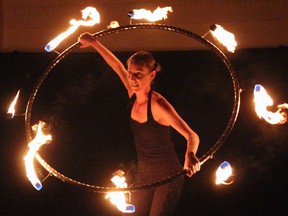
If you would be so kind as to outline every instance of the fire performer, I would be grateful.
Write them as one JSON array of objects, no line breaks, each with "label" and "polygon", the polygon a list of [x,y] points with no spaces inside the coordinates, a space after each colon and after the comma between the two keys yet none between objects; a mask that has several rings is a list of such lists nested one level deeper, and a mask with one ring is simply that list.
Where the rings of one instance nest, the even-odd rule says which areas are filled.
[{"label": "fire performer", "polygon": [[[196,155],[199,144],[199,137],[177,113],[170,103],[162,96],[151,88],[151,84],[160,68],[160,66],[155,60],[151,53],[142,51],[134,53],[127,61],[127,70],[118,58],[89,33],[85,33],[80,36],[78,40],[83,48],[91,46],[98,52],[112,69],[117,73],[127,90],[128,95],[131,101],[131,114],[130,122],[134,137],[137,153],[138,164],[135,185],[142,185],[161,180],[182,170],[182,168],[172,142],[170,132],[171,126],[187,139],[187,147],[183,169],[187,170],[187,176],[191,177],[195,173],[200,170],[200,163]],[[136,211],[131,215],[155,216],[166,215],[164,216],[173,215],[182,192],[184,176],[180,176],[166,184],[153,188],[142,190],[137,190],[132,193],[131,202],[136,207]]]}]

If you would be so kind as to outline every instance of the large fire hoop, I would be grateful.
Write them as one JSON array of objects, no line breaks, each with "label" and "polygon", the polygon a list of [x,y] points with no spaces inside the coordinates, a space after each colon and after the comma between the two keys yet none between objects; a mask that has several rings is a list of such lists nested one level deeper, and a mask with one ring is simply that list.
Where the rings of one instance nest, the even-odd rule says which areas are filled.
[{"label": "large fire hoop", "polygon": [[[230,62],[223,52],[212,43],[204,38],[190,31],[183,29],[177,27],[159,24],[147,24],[137,24],[122,26],[115,28],[103,30],[92,35],[98,38],[117,33],[139,29],[151,29],[168,31],[184,35],[196,40],[204,45],[219,56],[227,68],[231,78],[233,86],[234,97],[233,100],[233,106],[230,118],[225,129],[216,142],[205,154],[200,157],[201,164],[205,163],[209,159],[213,157],[213,156],[226,140],[230,134],[234,126],[238,116],[240,105],[240,88],[236,74]],[[166,178],[149,184],[124,188],[107,187],[92,185],[75,180],[64,175],[52,167],[37,153],[36,153],[35,157],[40,164],[50,173],[62,181],[85,189],[99,193],[106,193],[110,191],[130,191],[155,187],[166,183],[177,177],[186,173],[184,170]],[[37,94],[42,84],[55,66],[68,55],[80,47],[80,43],[75,43],[61,53],[55,58],[41,75],[30,94],[27,104],[25,114],[25,127],[26,137],[28,144],[32,139],[31,119],[33,104]]]}]

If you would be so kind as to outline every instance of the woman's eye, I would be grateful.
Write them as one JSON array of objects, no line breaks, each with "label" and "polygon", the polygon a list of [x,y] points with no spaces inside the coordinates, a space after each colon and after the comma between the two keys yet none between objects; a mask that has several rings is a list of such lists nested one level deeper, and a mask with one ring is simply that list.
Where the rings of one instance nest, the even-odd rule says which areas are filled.
[{"label": "woman's eye", "polygon": [[128,72],[128,76],[131,77],[133,76],[134,77],[138,79],[142,78],[143,76],[144,75],[140,72],[132,73],[133,72]]},{"label": "woman's eye", "polygon": [[138,78],[142,78],[143,77],[141,73],[138,73],[134,75]]}]

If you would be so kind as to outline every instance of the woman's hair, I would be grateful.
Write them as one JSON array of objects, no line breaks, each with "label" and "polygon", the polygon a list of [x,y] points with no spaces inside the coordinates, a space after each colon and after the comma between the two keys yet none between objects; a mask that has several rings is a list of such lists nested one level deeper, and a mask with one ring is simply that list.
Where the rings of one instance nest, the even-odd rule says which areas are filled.
[{"label": "woman's hair", "polygon": [[150,52],[144,51],[139,51],[135,53],[127,60],[127,66],[130,62],[130,64],[134,64],[138,65],[142,67],[147,67],[151,72],[155,70],[156,72],[160,71],[161,67],[155,60],[153,56]]}]

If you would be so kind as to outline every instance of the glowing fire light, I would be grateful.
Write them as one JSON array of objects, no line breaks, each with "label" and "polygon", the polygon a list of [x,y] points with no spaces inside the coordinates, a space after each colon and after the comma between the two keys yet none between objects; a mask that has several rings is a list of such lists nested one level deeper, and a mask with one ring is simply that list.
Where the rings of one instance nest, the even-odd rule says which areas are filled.
[{"label": "glowing fire light", "polygon": [[46,51],[49,52],[53,50],[66,38],[78,29],[79,26],[92,26],[100,22],[100,17],[99,13],[95,8],[91,7],[87,7],[81,11],[83,20],[76,20],[74,19],[70,20],[70,25],[72,25],[68,30],[62,33],[55,38],[46,45],[45,48]]},{"label": "glowing fire light", "polygon": [[254,88],[254,96],[255,110],[260,119],[262,118],[271,124],[284,124],[287,120],[287,115],[284,111],[284,109],[288,109],[288,108],[287,104],[284,104],[278,105],[278,109],[276,112],[272,112],[267,110],[267,107],[273,105],[273,101],[272,99],[267,93],[264,87],[259,84],[256,84]]},{"label": "glowing fire light", "polygon": [[[116,206],[118,210],[124,213],[131,213],[135,212],[135,206],[131,204],[127,204],[126,202],[126,198],[125,193],[128,193],[126,192],[108,192],[105,198],[107,199],[108,198],[112,204]],[[116,186],[118,188],[126,188],[127,186],[126,179],[124,176],[124,172],[120,170],[118,170],[114,175],[114,176],[111,180]]]},{"label": "glowing fire light", "polygon": [[215,24],[210,27],[210,31],[215,39],[221,44],[225,46],[229,52],[235,53],[234,52],[237,45],[237,43],[235,40],[234,34],[231,33],[225,30],[222,26]]},{"label": "glowing fire light", "polygon": [[40,121],[38,125],[33,126],[33,129],[37,130],[35,138],[28,144],[29,150],[26,156],[24,157],[26,170],[26,174],[29,180],[36,190],[40,190],[42,187],[41,181],[38,179],[33,165],[34,157],[36,153],[42,145],[52,140],[52,139],[51,135],[44,135],[42,131],[43,126],[44,128],[45,123]]},{"label": "glowing fire light", "polygon": [[227,161],[223,161],[225,162],[221,163],[216,172],[216,182],[217,186],[219,184],[223,184],[228,185],[232,183],[233,183],[233,181],[227,182],[227,181],[230,177],[232,174],[232,169],[230,165]]},{"label": "glowing fire light", "polygon": [[111,20],[110,25],[107,26],[108,29],[115,28],[119,27],[120,26],[118,22],[116,21],[112,21]]},{"label": "glowing fire light", "polygon": [[161,8],[159,7],[152,12],[150,10],[142,9],[133,9],[132,11],[128,12],[128,16],[132,19],[145,19],[151,22],[154,22],[160,20],[167,19],[167,16],[168,12],[173,12],[172,7],[167,7]]},{"label": "glowing fire light", "polygon": [[285,110],[283,109],[288,109],[288,103],[286,103],[278,105],[278,108],[282,109]]},{"label": "glowing fire light", "polygon": [[15,108],[19,95],[20,91],[19,89],[16,95],[9,108],[7,113],[11,115],[11,118],[13,118],[15,114]]}]

